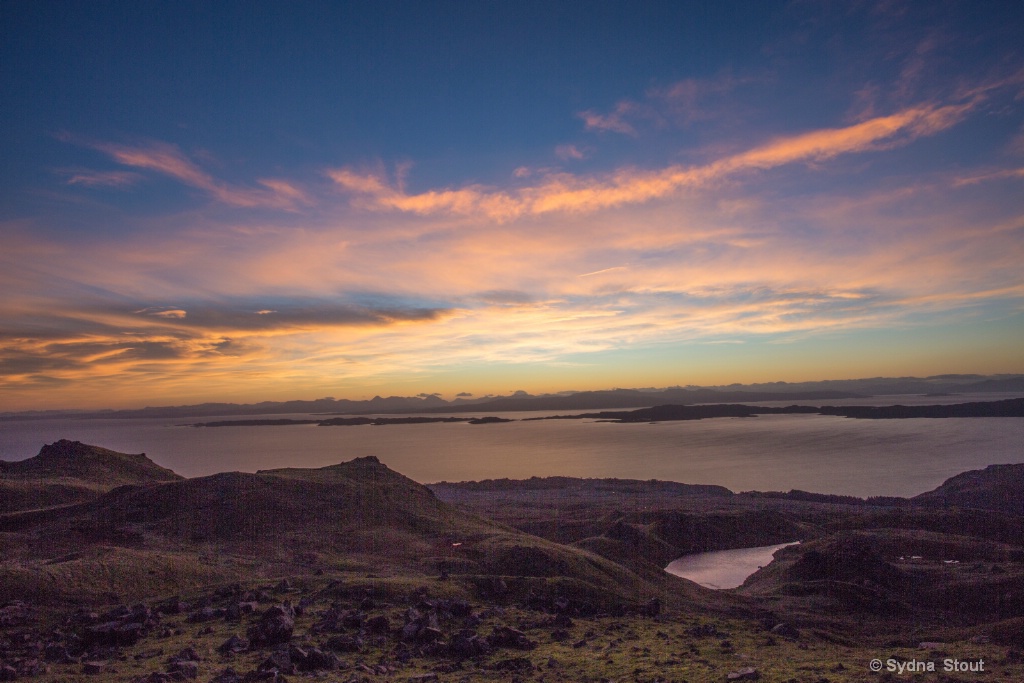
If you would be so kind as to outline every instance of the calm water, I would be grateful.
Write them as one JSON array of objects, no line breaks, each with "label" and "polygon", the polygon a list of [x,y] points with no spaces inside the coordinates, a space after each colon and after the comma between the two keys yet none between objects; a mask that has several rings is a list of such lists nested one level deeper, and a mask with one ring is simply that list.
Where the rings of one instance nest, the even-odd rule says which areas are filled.
[{"label": "calm water", "polygon": [[771,563],[774,552],[795,543],[701,553],[685,556],[674,561],[666,567],[666,571],[672,574],[695,582],[708,588],[717,589],[736,588],[761,567]]},{"label": "calm water", "polygon": [[[43,444],[66,438],[129,453],[144,452],[159,464],[191,478],[223,471],[248,471],[289,466],[318,467],[372,454],[393,469],[420,482],[452,481],[556,475],[668,480],[726,486],[732,490],[802,490],[853,495],[914,495],[932,489],[956,473],[997,463],[1024,463],[1024,418],[860,420],[814,415],[774,415],[751,418],[725,418],[654,424],[614,424],[589,421],[539,421],[478,425],[464,423],[346,427],[301,426],[196,428],[179,426],[183,418],[132,420],[32,420],[0,422],[0,459],[17,460],[35,455]],[[988,395],[947,397],[890,397],[872,400],[871,404],[960,402],[1001,398]]]}]

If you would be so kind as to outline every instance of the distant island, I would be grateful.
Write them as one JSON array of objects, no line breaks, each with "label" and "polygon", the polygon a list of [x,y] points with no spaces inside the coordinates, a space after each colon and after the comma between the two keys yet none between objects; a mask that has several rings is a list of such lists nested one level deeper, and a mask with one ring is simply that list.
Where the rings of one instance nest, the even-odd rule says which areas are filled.
[{"label": "distant island", "polygon": [[901,395],[949,396],[959,394],[1009,393],[1024,394],[1024,374],[998,375],[939,375],[928,377],[876,378],[798,382],[777,382],[715,386],[676,386],[663,388],[617,389],[593,391],[567,391],[536,395],[520,390],[506,396],[487,395],[478,397],[461,395],[449,401],[436,394],[422,394],[415,396],[378,396],[365,400],[338,399],[331,397],[309,400],[267,401],[245,404],[219,402],[174,406],[159,406],[122,410],[43,410],[0,413],[0,420],[62,418],[90,419],[171,418],[246,416],[286,414],[343,415],[533,411],[564,410],[611,410],[671,404],[682,405],[762,402],[769,401],[803,401],[824,402],[843,399]]},{"label": "distant island", "polygon": [[202,427],[272,426],[295,425],[339,426],[362,426],[367,425],[374,426],[437,423],[453,423],[486,424],[509,422],[514,420],[493,416],[478,418],[450,417],[362,417],[334,418],[323,420],[277,419],[227,420],[187,424],[183,426]]},{"label": "distant island", "polygon": [[692,420],[720,417],[753,417],[766,414],[810,414],[831,415],[859,419],[955,418],[982,417],[1024,417],[1024,397],[997,401],[942,405],[907,406],[900,405],[882,406],[826,406],[818,407],[795,405],[783,407],[752,406],[739,404],[687,405],[664,405],[630,411],[611,411],[529,418],[525,420],[560,419],[594,419],[622,423]]},{"label": "distant island", "polygon": [[[731,417],[751,417],[774,414],[811,414],[828,415],[859,419],[958,418],[979,417],[1024,417],[1024,397],[996,401],[941,405],[906,406],[902,405],[878,406],[815,406],[793,405],[782,407],[756,406],[740,404],[679,405],[675,404],[662,405],[630,411],[611,411],[523,418],[521,421],[589,419],[620,423],[655,422]],[[188,424],[183,426],[202,427],[232,427],[300,425],[335,426],[371,426],[441,423],[489,424],[511,422],[516,420],[494,416],[480,418],[407,416],[403,417],[355,417],[320,419],[272,419],[226,420]]]}]

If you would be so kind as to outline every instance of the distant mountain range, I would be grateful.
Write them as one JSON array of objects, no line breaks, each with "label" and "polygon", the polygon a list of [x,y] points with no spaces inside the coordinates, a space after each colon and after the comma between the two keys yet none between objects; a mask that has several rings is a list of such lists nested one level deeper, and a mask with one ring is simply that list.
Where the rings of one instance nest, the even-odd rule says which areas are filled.
[{"label": "distant mountain range", "polygon": [[875,396],[917,394],[935,395],[969,393],[1024,393],[1024,375],[940,375],[923,378],[910,377],[833,380],[794,383],[778,382],[743,385],[670,387],[666,388],[617,389],[598,391],[572,391],[535,395],[520,390],[508,396],[461,397],[448,401],[436,395],[375,397],[368,400],[323,398],[311,400],[273,401],[244,404],[216,402],[192,405],[147,407],[139,409],[87,411],[36,411],[0,413],[0,419],[24,419],[69,416],[80,418],[144,418],[255,415],[301,413],[358,415],[390,413],[443,413],[493,411],[580,410],[647,407],[666,404],[687,405],[707,403],[753,402],[783,400],[821,401]]}]

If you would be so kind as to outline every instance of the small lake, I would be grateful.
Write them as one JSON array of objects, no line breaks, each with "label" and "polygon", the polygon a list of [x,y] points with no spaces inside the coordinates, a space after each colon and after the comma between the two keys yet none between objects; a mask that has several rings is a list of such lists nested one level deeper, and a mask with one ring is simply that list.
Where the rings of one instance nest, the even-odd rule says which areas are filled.
[{"label": "small lake", "polygon": [[799,542],[792,542],[783,544],[693,554],[676,559],[665,568],[668,573],[693,581],[702,586],[713,589],[727,589],[739,587],[746,579],[760,568],[769,564],[777,550]]}]

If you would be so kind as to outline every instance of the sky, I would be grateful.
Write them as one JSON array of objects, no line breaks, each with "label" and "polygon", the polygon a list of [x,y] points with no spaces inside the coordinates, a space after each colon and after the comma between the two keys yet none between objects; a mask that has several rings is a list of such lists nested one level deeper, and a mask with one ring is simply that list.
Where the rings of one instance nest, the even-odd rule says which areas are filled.
[{"label": "sky", "polygon": [[373,2],[3,2],[0,12],[0,411],[431,394],[444,396],[914,375],[1024,373],[1024,4],[1008,2]]}]

